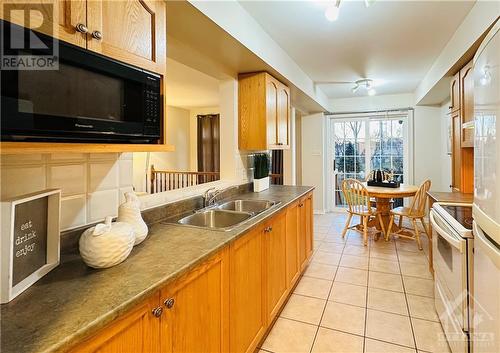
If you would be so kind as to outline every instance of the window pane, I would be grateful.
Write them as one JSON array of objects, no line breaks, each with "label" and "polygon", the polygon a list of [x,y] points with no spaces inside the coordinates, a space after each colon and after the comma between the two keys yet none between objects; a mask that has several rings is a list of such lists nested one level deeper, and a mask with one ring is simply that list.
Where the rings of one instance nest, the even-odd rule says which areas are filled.
[{"label": "window pane", "polygon": [[395,174],[403,174],[403,158],[401,157],[393,157],[392,160],[392,170],[393,170]]},{"label": "window pane", "polygon": [[381,167],[381,162],[380,157],[376,156],[375,156],[371,158],[371,170],[380,169]]},{"label": "window pane", "polygon": [[335,158],[335,169],[339,172],[344,172],[344,161],[345,157],[341,156]]},{"label": "window pane", "polygon": [[352,173],[356,171],[355,168],[355,158],[353,157],[345,157],[345,172],[350,173]]},{"label": "window pane", "polygon": [[398,137],[402,138],[403,136],[403,120],[392,120],[392,137]]},{"label": "window pane", "polygon": [[357,153],[355,153],[355,148],[354,141],[352,140],[346,140],[345,145],[345,155],[348,156],[353,156]]}]

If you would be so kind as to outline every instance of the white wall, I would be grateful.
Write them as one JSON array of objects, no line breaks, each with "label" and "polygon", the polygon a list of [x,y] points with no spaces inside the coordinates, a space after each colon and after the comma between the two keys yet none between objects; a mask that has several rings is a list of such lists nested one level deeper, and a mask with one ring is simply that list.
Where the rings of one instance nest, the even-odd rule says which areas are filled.
[{"label": "white wall", "polygon": [[167,170],[188,171],[190,167],[190,146],[191,142],[190,129],[190,114],[189,110],[171,106],[167,106],[166,114],[167,122],[167,142],[175,146],[175,152],[149,152],[149,165],[147,161],[148,157],[148,153],[139,152],[133,153],[133,164],[134,186],[136,191],[141,192],[145,192],[150,168],[152,164],[158,170]]},{"label": "white wall", "polygon": [[330,102],[333,108],[332,112],[355,112],[376,110],[395,109],[413,107],[414,103],[414,96],[411,92],[406,94],[386,95],[375,96],[355,97],[351,98],[331,99]]},{"label": "white wall", "polygon": [[477,1],[476,3],[455,32],[450,40],[435,61],[415,91],[415,104],[419,104],[427,95],[459,60],[473,44],[500,15],[500,1]]},{"label": "white wall", "polygon": [[115,153],[89,154],[69,153],[65,154],[5,155],[1,156],[0,170],[1,174],[1,196],[2,200],[50,188],[58,188],[62,189],[61,212],[61,230],[79,227],[91,223],[103,220],[108,215],[116,216],[119,203],[124,202],[123,194],[132,190],[132,153],[119,154]]},{"label": "white wall", "polygon": [[317,88],[314,83],[300,67],[271,37],[243,7],[236,1],[200,1],[192,0],[190,3],[219,26],[287,79],[300,90],[319,104],[326,110],[330,109],[328,99],[324,92]]},{"label": "white wall", "polygon": [[323,113],[320,113],[301,117],[302,124],[301,128],[302,138],[302,185],[313,186],[316,188],[314,192],[314,211],[317,213],[324,213],[326,208],[326,201],[325,176],[326,171],[325,166],[326,151],[325,128],[326,119]]},{"label": "white wall", "polygon": [[231,79],[229,80],[221,81],[219,86],[220,102],[220,141],[221,179],[239,182],[247,182],[251,179],[247,172],[251,166],[248,166],[248,153],[239,150],[238,145],[238,79]]},{"label": "white wall", "polygon": [[416,106],[414,115],[414,184],[418,185],[428,178],[432,181],[431,189],[435,191],[449,191],[448,184],[443,185],[443,175],[446,165],[445,161],[447,157],[445,147],[443,146],[442,133],[442,111],[440,107],[424,107]]}]

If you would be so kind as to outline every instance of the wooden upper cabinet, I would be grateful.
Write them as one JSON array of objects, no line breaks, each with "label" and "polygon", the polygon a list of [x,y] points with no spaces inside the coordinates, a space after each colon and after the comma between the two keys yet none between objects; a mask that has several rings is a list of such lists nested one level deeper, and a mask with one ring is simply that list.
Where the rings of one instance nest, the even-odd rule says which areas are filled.
[{"label": "wooden upper cabinet", "polygon": [[450,86],[450,110],[452,112],[456,111],[460,109],[460,72],[457,72],[453,77]]},{"label": "wooden upper cabinet", "polygon": [[[21,26],[27,27],[32,29],[59,39],[82,47],[86,47],[86,34],[77,31],[77,26],[87,27],[86,0],[55,0],[52,2],[41,2],[43,1],[32,2],[20,0],[15,1],[10,1],[2,6],[1,10],[1,18]],[[25,11],[29,11],[29,23],[26,24]]]},{"label": "wooden upper cabinet", "polygon": [[268,323],[271,323],[278,313],[281,306],[286,298],[287,283],[286,276],[286,213],[282,212],[267,223],[264,229],[264,237],[266,248],[266,275],[267,313]]},{"label": "wooden upper cabinet", "polygon": [[113,322],[111,325],[100,331],[100,333],[79,345],[70,352],[75,353],[95,353],[99,352],[114,353],[125,353],[129,352],[140,353],[151,353],[160,352],[160,345],[158,344],[160,340],[160,317],[153,316],[153,310],[159,306],[159,294],[156,294],[133,310],[129,313]]},{"label": "wooden upper cabinet", "polygon": [[161,322],[161,352],[227,352],[229,341],[229,279],[228,250],[224,249],[209,260],[161,291],[161,299],[164,311]]},{"label": "wooden upper cabinet", "polygon": [[474,90],[473,67],[472,60],[460,70],[460,111],[462,128],[461,141],[461,147],[474,147],[474,129],[473,125],[474,119]]},{"label": "wooden upper cabinet", "polygon": [[252,150],[285,149],[289,147],[290,103],[290,92],[288,87],[267,73],[261,72],[262,73],[241,74],[239,78],[239,148],[243,150]]},{"label": "wooden upper cabinet", "polygon": [[278,114],[277,112],[278,120],[278,133],[277,142],[279,146],[289,146],[290,112],[290,91],[288,87],[281,85],[278,91],[277,98]]},{"label": "wooden upper cabinet", "polygon": [[164,73],[166,61],[166,7],[164,1],[124,0],[115,1],[88,1],[87,14],[89,27],[88,40],[88,48],[107,56],[159,73]]},{"label": "wooden upper cabinet", "polygon": [[266,75],[266,103],[265,101],[266,109],[266,139],[268,148],[277,144],[278,136],[278,123],[277,119],[278,107],[278,101],[277,99],[279,91],[279,87],[280,83],[269,75]]},{"label": "wooden upper cabinet", "polygon": [[266,329],[266,319],[265,298],[263,289],[265,284],[264,269],[264,249],[263,226],[258,226],[242,237],[236,240],[230,247],[230,294],[229,298],[230,312],[230,352],[250,353],[254,352]]}]

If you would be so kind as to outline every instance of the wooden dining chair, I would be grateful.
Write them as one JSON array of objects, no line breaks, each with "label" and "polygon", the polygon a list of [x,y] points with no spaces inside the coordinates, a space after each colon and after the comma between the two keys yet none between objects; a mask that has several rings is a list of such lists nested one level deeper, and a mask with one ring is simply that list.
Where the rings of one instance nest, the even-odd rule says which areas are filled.
[{"label": "wooden dining chair", "polygon": [[[417,226],[417,220],[420,220],[427,236],[430,241],[430,230],[426,225],[424,219],[426,212],[426,206],[428,197],[427,193],[431,186],[431,181],[426,179],[420,186],[417,192],[413,198],[410,207],[399,207],[395,208],[390,211],[390,220],[386,236],[386,241],[388,241],[391,234],[396,234],[401,237],[415,240],[420,251],[422,247],[420,239],[420,232]],[[392,233],[392,229],[396,215],[399,217],[399,231]],[[407,217],[412,223],[413,228],[409,228],[403,227],[403,217]],[[415,233],[411,236],[403,233],[404,230],[409,230]]]},{"label": "wooden dining chair", "polygon": [[[381,214],[376,211],[377,210],[370,205],[370,198],[367,189],[360,181],[353,179],[345,179],[342,183],[342,189],[348,208],[348,218],[342,234],[343,239],[348,229],[359,228],[357,227],[362,226],[363,232],[363,242],[366,247],[368,238],[368,223],[371,217],[378,217],[382,231],[385,235],[385,228],[382,219]],[[350,225],[353,214],[359,216],[362,223],[351,226]]]}]

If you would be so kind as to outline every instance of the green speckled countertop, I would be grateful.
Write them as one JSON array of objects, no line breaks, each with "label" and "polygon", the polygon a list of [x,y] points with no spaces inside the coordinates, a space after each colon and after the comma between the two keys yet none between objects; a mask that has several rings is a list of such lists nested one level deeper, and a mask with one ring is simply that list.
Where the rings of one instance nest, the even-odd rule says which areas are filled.
[{"label": "green speckled countertop", "polygon": [[141,244],[136,246],[127,260],[117,266],[103,270],[95,270],[86,266],[78,255],[66,257],[62,264],[8,304],[1,305],[1,321],[0,352],[5,353],[34,353],[66,351],[82,340],[90,336],[176,278],[183,274],[256,225],[282,209],[314,188],[308,187],[282,186],[272,186],[269,190],[258,193],[244,193],[236,197],[247,199],[261,199],[281,201],[280,205],[264,212],[230,231],[225,232],[158,223],[151,226],[148,238]]}]

